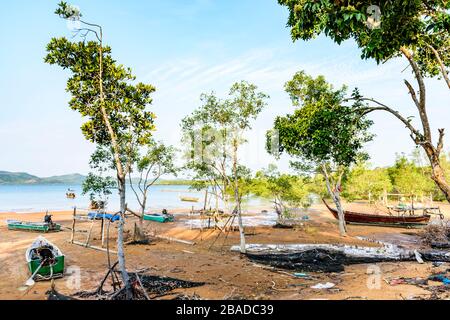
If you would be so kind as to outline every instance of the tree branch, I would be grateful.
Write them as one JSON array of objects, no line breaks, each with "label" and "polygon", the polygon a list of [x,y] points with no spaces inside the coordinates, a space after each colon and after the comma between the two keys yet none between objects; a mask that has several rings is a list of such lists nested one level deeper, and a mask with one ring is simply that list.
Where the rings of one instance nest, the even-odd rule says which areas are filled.
[{"label": "tree branch", "polygon": [[[419,86],[419,99],[416,98],[414,102],[415,102],[419,112],[423,128],[424,134],[425,139],[431,143],[432,139],[431,134],[428,118],[426,111],[426,90],[423,77],[420,71],[420,69],[413,57],[412,53],[407,49],[405,47],[401,47],[400,50],[403,54],[408,60],[412,68]],[[411,92],[411,88],[407,85]],[[415,93],[412,99],[414,100]]]},{"label": "tree branch", "polygon": [[137,193],[133,185],[131,177],[131,173],[129,173],[129,178],[130,186],[135,195],[138,202],[141,207],[142,207],[142,202],[141,204],[140,198]]},{"label": "tree branch", "polygon": [[448,75],[448,73],[442,60],[439,53],[434,47],[427,43],[427,45],[432,51],[435,56],[438,63],[439,64],[442,75],[447,84],[450,90],[450,79]]},{"label": "tree branch", "polygon": [[363,114],[364,115],[368,114],[374,111],[385,111],[390,113],[400,120],[400,121],[404,123],[407,128],[414,134],[416,138],[421,137],[422,137],[422,134],[416,129],[414,127],[409,120],[405,119],[399,112],[391,108],[386,105],[371,98],[362,98],[359,100],[364,101],[369,101],[374,103],[378,105],[378,107],[370,107],[362,108]]},{"label": "tree branch", "polygon": [[126,211],[130,212],[131,214],[139,218],[143,218],[142,217],[141,215],[136,213],[127,207],[126,206]]},{"label": "tree branch", "polygon": [[442,151],[444,144],[444,143],[443,139],[445,135],[445,129],[441,128],[443,129],[438,129],[439,133],[439,138],[436,150],[438,157]]},{"label": "tree branch", "polygon": [[[80,22],[84,24],[93,27],[97,27],[100,31],[100,35],[102,32],[102,27],[99,25],[86,22],[82,20],[79,20]],[[102,40],[97,31],[93,30],[89,28],[84,28],[87,30],[94,33],[99,42],[103,41]]]},{"label": "tree branch", "polygon": [[404,82],[407,87],[414,102],[417,108],[420,109],[420,102],[418,101],[416,93],[414,89],[410,83],[405,79]]}]

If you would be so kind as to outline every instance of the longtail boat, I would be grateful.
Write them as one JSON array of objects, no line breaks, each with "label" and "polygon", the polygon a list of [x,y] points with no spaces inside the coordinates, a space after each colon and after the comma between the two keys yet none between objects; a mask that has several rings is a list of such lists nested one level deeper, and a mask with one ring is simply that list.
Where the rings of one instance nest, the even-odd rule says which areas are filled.
[{"label": "longtail boat", "polygon": [[74,199],[76,198],[76,194],[73,192],[67,192],[66,195],[67,198],[70,199]]},{"label": "longtail boat", "polygon": [[39,236],[26,251],[25,257],[28,265],[29,270],[33,276],[34,280],[39,281],[52,279],[62,277],[64,273],[65,258],[59,248],[43,237]]},{"label": "longtail boat", "polygon": [[144,220],[147,221],[153,221],[161,223],[173,222],[174,220],[174,219],[173,215],[171,215],[165,214],[167,215],[161,214],[145,214],[144,216]]},{"label": "longtail boat", "polygon": [[[427,225],[431,217],[431,216],[427,214],[421,215],[388,215],[370,214],[347,211],[344,210],[345,221],[350,224],[378,225],[392,226],[411,227]],[[324,204],[337,220],[339,219],[337,210],[329,206],[327,202],[323,199]]]},{"label": "longtail boat", "polygon": [[56,232],[61,230],[61,226],[60,224],[50,223],[45,223],[27,222],[12,220],[8,220],[7,223],[8,229],[11,230],[27,231],[36,232],[48,233],[49,232]]},{"label": "longtail boat", "polygon": [[199,198],[193,197],[186,197],[182,196],[181,198],[180,196],[180,200],[184,202],[191,202],[195,203],[199,202]]}]

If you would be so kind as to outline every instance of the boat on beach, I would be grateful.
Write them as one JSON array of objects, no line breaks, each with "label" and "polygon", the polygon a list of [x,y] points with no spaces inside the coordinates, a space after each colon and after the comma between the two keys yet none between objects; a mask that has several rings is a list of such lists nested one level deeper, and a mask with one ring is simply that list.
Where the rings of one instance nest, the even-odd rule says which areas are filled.
[{"label": "boat on beach", "polygon": [[[361,213],[350,211],[344,210],[345,221],[350,224],[376,225],[383,226],[413,227],[426,226],[430,220],[431,216],[429,214],[417,215],[389,215],[371,214]],[[323,199],[324,204],[327,208],[338,221],[339,218],[337,209],[331,208],[327,202]]]},{"label": "boat on beach", "polygon": [[65,263],[65,257],[59,248],[40,235],[30,246],[26,251],[25,257],[30,271],[34,280],[39,281],[49,280],[62,277],[64,273]]},{"label": "boat on beach", "polygon": [[7,225],[9,230],[27,231],[34,232],[40,232],[44,233],[53,232],[57,232],[61,230],[61,224],[51,223],[50,223],[27,222],[14,220],[7,220]]},{"label": "boat on beach", "polygon": [[173,215],[165,214],[159,214],[155,213],[153,214],[145,214],[144,216],[144,220],[147,221],[152,221],[162,223],[173,222],[174,220],[174,219]]}]

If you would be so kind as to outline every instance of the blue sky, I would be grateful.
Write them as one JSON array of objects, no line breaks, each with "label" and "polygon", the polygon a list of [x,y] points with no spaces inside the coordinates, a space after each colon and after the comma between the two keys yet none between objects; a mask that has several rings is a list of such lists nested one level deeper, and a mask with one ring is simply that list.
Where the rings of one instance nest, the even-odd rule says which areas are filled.
[{"label": "blue sky", "polygon": [[[179,121],[199,105],[199,97],[202,92],[214,91],[223,96],[234,81],[249,80],[271,96],[268,107],[254,124],[254,129],[248,137],[249,143],[240,158],[255,171],[274,161],[264,151],[264,134],[271,126],[276,115],[285,114],[292,111],[287,95],[283,92],[283,85],[300,69],[314,75],[322,74],[336,86],[347,84],[352,88],[358,86],[365,95],[381,100],[408,116],[416,114],[403,82],[404,77],[413,81],[409,70],[403,71],[408,64],[402,59],[377,66],[373,61],[361,61],[359,49],[350,40],[339,46],[322,37],[312,41],[292,43],[289,31],[286,27],[287,11],[274,0],[160,0],[138,1],[75,0],[71,3],[80,7],[85,20],[103,24],[106,43],[112,47],[114,59],[132,68],[139,81],[153,84],[157,88],[151,108],[158,115],[156,138],[175,145],[179,143]],[[41,176],[46,176],[76,172],[87,173],[89,156],[94,147],[84,140],[79,129],[82,119],[67,107],[68,95],[64,92],[68,74],[57,67],[44,64],[45,46],[52,37],[71,36],[67,23],[53,14],[58,1],[48,0],[4,1],[0,14],[1,39],[0,66],[0,170],[29,172]],[[374,165],[381,166],[393,163],[396,153],[410,153],[414,147],[406,130],[397,121],[386,114],[372,115],[375,124],[372,130],[378,136],[367,147]],[[449,101],[448,90],[442,82],[428,80],[428,106],[434,133],[439,128],[448,128]],[[279,166],[287,169],[286,159]]]}]

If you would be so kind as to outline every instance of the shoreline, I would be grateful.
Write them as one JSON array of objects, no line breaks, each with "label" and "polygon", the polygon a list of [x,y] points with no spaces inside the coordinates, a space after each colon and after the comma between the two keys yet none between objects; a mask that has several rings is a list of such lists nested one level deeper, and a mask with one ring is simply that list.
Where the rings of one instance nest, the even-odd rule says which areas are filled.
[{"label": "shoreline", "polygon": [[[232,246],[239,244],[239,232],[231,231],[226,239],[218,230],[191,228],[184,222],[199,217],[186,214],[186,209],[180,208],[175,212],[175,222],[162,224],[145,221],[145,228],[148,234],[158,236],[148,245],[125,245],[127,267],[130,271],[148,269],[150,274],[197,282],[205,282],[203,286],[190,289],[175,289],[174,294],[196,294],[205,299],[217,300],[234,298],[247,299],[286,299],[290,300],[325,299],[335,300],[362,297],[373,300],[382,299],[402,299],[406,296],[429,297],[429,291],[407,284],[392,286],[382,280],[379,290],[367,290],[368,265],[362,264],[346,266],[344,272],[335,274],[309,272],[310,279],[303,279],[293,276],[294,270],[279,271],[255,263],[230,250]],[[323,205],[313,205],[309,219],[294,229],[278,229],[271,226],[251,226],[246,228],[247,244],[345,244],[353,246],[377,247],[377,243],[360,238],[399,244],[417,245],[413,241],[422,230],[348,225],[349,236],[344,238],[339,236],[337,222]],[[0,213],[0,276],[3,280],[0,284],[0,299],[44,300],[50,286],[50,282],[38,282],[26,295],[17,290],[29,276],[24,256],[25,250],[39,234],[35,233],[8,230],[4,221],[12,216],[38,222],[42,220],[44,212],[30,214]],[[81,290],[89,291],[97,287],[107,268],[106,253],[70,244],[72,218],[73,210],[52,212],[53,220],[63,226],[63,232],[43,234],[61,249],[66,257],[66,268],[79,268],[81,277],[79,289],[68,286],[69,275],[55,281],[57,291],[68,296]],[[437,270],[431,263],[403,262],[374,264],[381,270],[383,280],[395,277],[426,277]],[[81,231],[91,229],[92,222],[77,222],[76,240],[83,243],[87,234]],[[100,246],[100,224],[94,224],[91,239],[93,245]],[[313,290],[311,286],[332,281],[336,285],[334,290]],[[124,235],[126,239],[130,238],[136,218],[130,217],[127,221]],[[117,224],[111,224],[111,250],[116,248]],[[196,244],[180,243],[166,239],[177,239]],[[170,294],[159,299],[171,299]],[[444,264],[441,269],[449,268]]]}]

